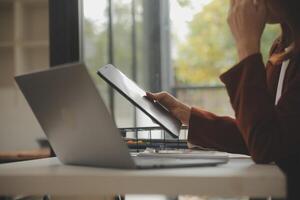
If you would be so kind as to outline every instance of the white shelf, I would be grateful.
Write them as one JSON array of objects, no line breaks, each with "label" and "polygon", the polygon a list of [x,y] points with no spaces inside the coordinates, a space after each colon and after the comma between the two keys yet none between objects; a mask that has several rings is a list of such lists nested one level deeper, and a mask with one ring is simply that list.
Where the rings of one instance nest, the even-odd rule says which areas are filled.
[{"label": "white shelf", "polygon": [[49,41],[47,40],[41,40],[39,41],[27,41],[26,43],[26,41],[22,43],[22,46],[28,48],[42,48],[49,47]]},{"label": "white shelf", "polygon": [[[0,47],[3,57],[1,57],[6,64],[2,66],[0,78],[9,76],[9,77],[42,69],[49,68],[49,21],[48,0],[2,0],[0,3],[0,24],[8,28],[0,29]],[[0,88],[7,85],[7,81],[0,81]],[[8,59],[13,61],[5,61]],[[10,56],[6,55],[9,53]]]},{"label": "white shelf", "polygon": [[41,69],[48,68],[49,64],[49,21],[48,0],[0,0],[0,25],[6,28],[0,28],[0,65],[0,88],[1,88],[13,83],[10,81],[15,74],[25,73]]},{"label": "white shelf", "polygon": [[37,148],[36,139],[41,137],[42,130],[38,124],[21,92],[15,83],[14,76],[46,68],[49,66],[49,33],[48,0],[0,0],[0,87],[0,146],[0,151],[9,150],[33,149]]},{"label": "white shelf", "polygon": [[4,1],[0,3],[0,26],[1,24],[0,32],[0,44],[3,42],[13,42],[14,38],[13,33],[14,31],[13,20],[14,22],[13,11],[14,6],[13,1]]},{"label": "white shelf", "polygon": [[35,4],[44,3],[48,4],[48,0],[16,0],[18,1],[22,1],[23,4]]},{"label": "white shelf", "polygon": [[48,5],[48,1],[40,1],[35,0],[37,1],[24,1],[22,7],[22,15],[21,13],[22,19],[22,29],[23,35],[22,33],[23,40],[28,41],[41,41],[48,40],[49,36],[49,26]]},{"label": "white shelf", "polygon": [[[8,87],[12,85],[13,84],[14,68],[14,51],[12,47],[10,48],[0,48],[0,86],[3,87]],[[3,76],[4,75],[6,76]]]},{"label": "white shelf", "polygon": [[49,48],[45,47],[46,48],[24,48],[23,60],[23,64],[21,68],[22,70],[17,72],[22,72],[26,73],[31,72],[38,70],[45,69],[49,67]]},{"label": "white shelf", "polygon": [[10,48],[14,47],[14,43],[12,42],[0,42],[0,48]]},{"label": "white shelf", "polygon": [[[31,48],[40,48],[40,47],[42,48],[49,47],[49,41],[47,40],[42,40],[38,41],[32,41],[18,42],[18,46],[20,47]],[[2,41],[4,42],[0,42],[0,48],[4,48],[6,47],[10,48],[16,46],[14,42],[6,42]]]}]

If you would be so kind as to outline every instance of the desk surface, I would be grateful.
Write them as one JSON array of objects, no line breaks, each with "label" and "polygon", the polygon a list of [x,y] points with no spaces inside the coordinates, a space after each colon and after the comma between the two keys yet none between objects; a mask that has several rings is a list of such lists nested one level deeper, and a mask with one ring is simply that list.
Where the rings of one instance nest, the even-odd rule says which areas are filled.
[{"label": "desk surface", "polygon": [[50,158],[16,163],[4,164],[0,165],[0,194],[22,194],[26,195],[41,194],[64,195],[100,195],[123,194],[159,194],[174,195],[183,194],[232,197],[244,196],[259,197],[265,197],[269,196],[278,197],[284,197],[286,193],[285,187],[286,183],[285,177],[279,169],[274,165],[256,165],[249,159],[242,158],[231,159],[229,163],[215,167],[190,168],[178,169],[146,170],[116,170],[96,168],[71,166],[62,165],[57,158]]}]

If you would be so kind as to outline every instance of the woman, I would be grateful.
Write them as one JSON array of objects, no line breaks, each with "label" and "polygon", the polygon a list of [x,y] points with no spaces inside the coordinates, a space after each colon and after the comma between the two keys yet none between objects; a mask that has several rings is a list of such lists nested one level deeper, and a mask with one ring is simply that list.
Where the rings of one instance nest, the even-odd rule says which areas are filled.
[{"label": "woman", "polygon": [[[176,117],[189,127],[188,141],[191,144],[233,153],[249,154],[256,163],[267,163],[276,162],[288,175],[293,174],[293,178],[298,170],[300,154],[300,40],[300,0],[231,0],[231,8],[229,12],[228,22],[235,40],[240,62],[220,77],[226,87],[236,118],[221,117],[200,109],[191,107],[179,101],[167,93],[147,94],[150,99],[160,102]],[[260,51],[260,40],[266,23],[281,24],[283,34],[275,42],[271,49],[269,62],[265,68]],[[294,194],[292,188],[293,179],[289,179],[290,195]]]}]

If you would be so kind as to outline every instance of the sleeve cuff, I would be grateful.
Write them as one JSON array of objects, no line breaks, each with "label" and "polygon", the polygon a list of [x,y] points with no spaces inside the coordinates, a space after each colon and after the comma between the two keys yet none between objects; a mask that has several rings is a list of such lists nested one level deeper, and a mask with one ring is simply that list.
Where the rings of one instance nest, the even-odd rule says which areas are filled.
[{"label": "sleeve cuff", "polygon": [[224,73],[220,76],[220,80],[226,85],[231,83],[231,82],[235,81],[234,77],[239,76],[241,73],[244,66],[249,65],[253,66],[252,65],[256,66],[257,64],[263,60],[262,55],[261,53],[256,53],[258,54],[254,54],[247,57],[234,66],[226,72]]},{"label": "sleeve cuff", "polygon": [[194,107],[192,107],[191,110],[191,115],[189,121],[188,141],[188,142],[192,143],[190,144],[199,145],[199,134],[200,136],[199,130],[199,126],[201,126],[202,121],[206,119],[204,118],[207,118],[206,114],[205,116],[205,111],[203,111]]}]

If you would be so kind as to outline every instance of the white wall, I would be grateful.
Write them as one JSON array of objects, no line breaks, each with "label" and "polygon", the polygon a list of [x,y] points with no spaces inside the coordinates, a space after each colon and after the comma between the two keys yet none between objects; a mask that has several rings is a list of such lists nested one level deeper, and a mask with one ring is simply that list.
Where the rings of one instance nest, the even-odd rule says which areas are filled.
[{"label": "white wall", "polygon": [[[43,137],[43,132],[23,96],[17,87],[17,86],[12,87],[0,88],[0,151],[17,150],[28,150],[33,149],[38,147],[36,140]],[[4,75],[1,73],[0,78]]]}]

